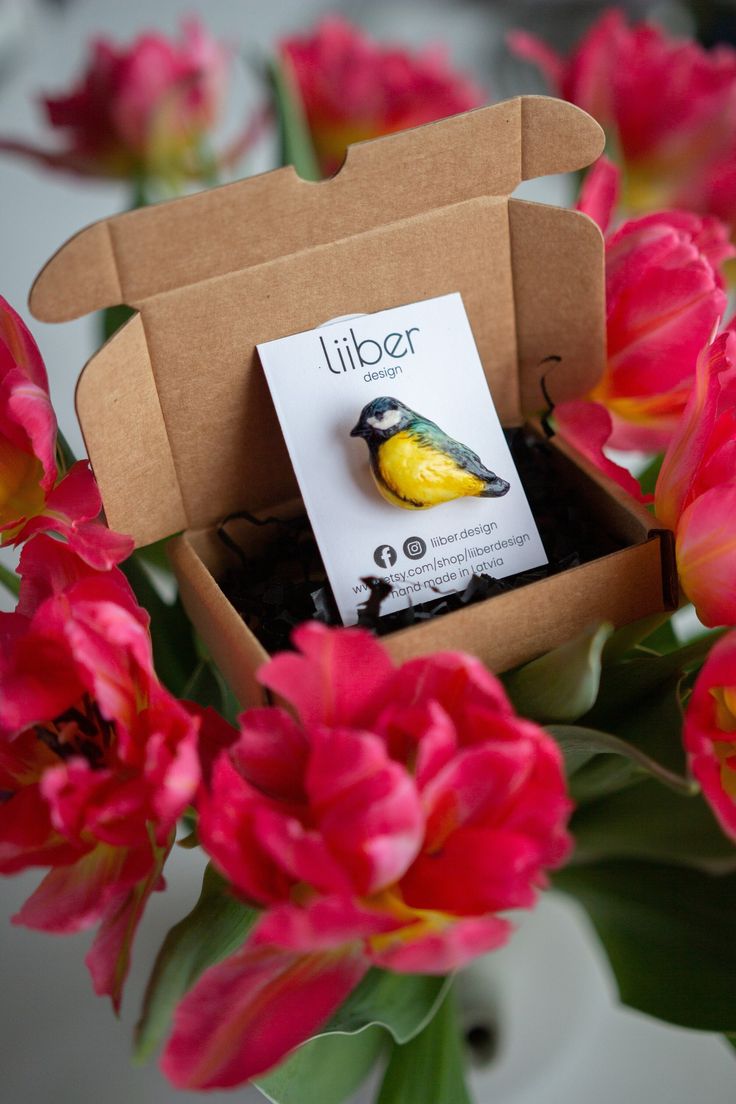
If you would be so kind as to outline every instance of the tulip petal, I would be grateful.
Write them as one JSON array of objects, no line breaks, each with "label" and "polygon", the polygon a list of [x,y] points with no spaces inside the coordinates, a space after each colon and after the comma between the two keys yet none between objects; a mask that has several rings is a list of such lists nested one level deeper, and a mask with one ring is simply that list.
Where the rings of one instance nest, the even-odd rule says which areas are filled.
[{"label": "tulip petal", "polygon": [[13,918],[13,923],[38,930],[62,934],[78,932],[86,929],[103,918],[109,903],[115,899],[123,887],[131,886],[149,873],[151,861],[150,852],[131,852],[100,844],[72,865],[61,866],[51,870]]},{"label": "tulip petal", "polygon": [[231,748],[238,738],[238,730],[221,716],[214,708],[202,706],[198,703],[188,700],[182,700],[181,704],[188,713],[199,721],[199,729],[197,743],[197,752],[199,763],[199,773],[204,784],[209,788],[214,764],[221,753]]},{"label": "tulip petal", "polygon": [[501,829],[484,828],[462,828],[451,834],[439,849],[422,853],[401,881],[402,896],[411,908],[432,909],[457,915],[479,915],[515,908],[530,908],[536,900],[535,879],[540,867],[540,847],[531,837]]},{"label": "tulip petal", "polygon": [[308,743],[304,732],[292,717],[282,709],[274,708],[250,709],[238,718],[241,730],[240,737],[230,750],[231,761],[242,776],[256,789],[270,796],[287,801],[298,800],[303,797],[303,778],[308,752]]},{"label": "tulip petal", "polygon": [[286,904],[272,908],[261,919],[252,937],[252,945],[271,945],[292,951],[305,952],[331,950],[376,935],[398,930],[405,921],[391,912],[364,906],[353,897],[341,895],[318,897],[302,907]]},{"label": "tulip petal", "polygon": [[374,699],[382,697],[385,686],[394,671],[387,653],[369,632],[359,629],[348,629],[337,635],[318,622],[308,622],[296,628],[292,640],[302,654],[281,653],[259,670],[258,677],[261,683],[291,703],[305,725],[318,723],[360,726],[365,716],[370,716]]},{"label": "tulip petal", "polygon": [[48,392],[48,381],[45,366],[36,342],[20,316],[10,305],[4,297],[0,296],[0,345],[4,345],[12,362],[20,368],[26,377],[43,390]]},{"label": "tulip petal", "polygon": [[415,938],[406,938],[406,932],[398,931],[395,936],[378,937],[376,949],[371,950],[371,960],[380,967],[400,972],[443,975],[460,968],[477,956],[499,948],[506,943],[512,931],[510,921],[494,916],[454,919],[439,930],[420,935]]},{"label": "tulip petal", "polygon": [[599,403],[575,400],[559,404],[554,409],[554,417],[560,435],[600,470],[638,501],[646,501],[637,480],[627,470],[608,458],[602,449],[608,443],[612,430],[612,421],[609,412]]},{"label": "tulip petal", "polygon": [[[45,600],[66,591],[76,583],[97,576],[97,570],[77,554],[71,546],[44,533],[40,533],[24,544],[20,557],[18,572],[22,579],[17,610],[30,618]],[[122,572],[116,568],[105,569],[104,583],[105,591],[108,596],[113,592],[118,603],[124,606],[144,624],[148,625],[148,618],[138,605],[131,587]]]},{"label": "tulip petal", "polygon": [[310,802],[318,817],[320,832],[331,853],[351,876],[356,894],[371,894],[398,879],[418,852],[424,829],[424,820],[415,784],[403,766],[389,759],[385,743],[374,735],[336,729],[318,728],[312,734],[312,749],[306,781]]},{"label": "tulip petal", "polygon": [[28,378],[23,372],[16,368],[6,372],[0,383],[0,436],[5,437],[8,443],[36,458],[39,462],[42,470],[40,486],[46,493],[52,489],[57,476],[55,453],[57,424],[48,391]]},{"label": "tulip petal", "polygon": [[66,538],[75,552],[94,568],[101,571],[107,570],[128,557],[134,549],[133,538],[114,532],[96,519],[101,512],[101,501],[96,482],[87,461],[78,461],[48,496],[42,512],[30,519],[16,535],[15,542],[27,541],[33,534],[51,530]]},{"label": "tulip petal", "polygon": [[506,37],[506,43],[512,54],[523,60],[536,64],[548,80],[551,90],[557,94],[561,93],[565,64],[564,58],[548,46],[544,41],[529,33],[521,30],[515,29],[508,33]]},{"label": "tulip petal", "polygon": [[676,535],[676,553],[679,576],[684,592],[693,604],[701,621],[709,627],[736,624],[736,482],[706,492],[689,505],[680,519]]},{"label": "tulip petal", "polygon": [[130,888],[125,886],[108,901],[103,919],[90,949],[85,958],[85,963],[90,973],[95,993],[99,996],[110,996],[115,1012],[119,1012],[123,987],[129,971],[132,944],[145,907],[152,891],[164,889],[161,871],[167,853],[173,841],[173,835],[167,848],[163,849],[147,876]]},{"label": "tulip petal", "polygon": [[59,865],[73,863],[80,857],[80,848],[70,843],[58,834],[51,823],[48,807],[37,785],[26,785],[0,804],[0,874],[12,874],[33,866]]},{"label": "tulip petal", "polygon": [[218,758],[213,766],[210,790],[202,788],[198,800],[199,819],[198,830],[202,844],[217,866],[232,883],[236,891],[248,899],[262,904],[276,902],[287,898],[294,880],[263,846],[256,834],[256,817],[263,804],[261,796],[243,779],[226,754]]},{"label": "tulip petal", "polygon": [[407,707],[420,705],[429,700],[435,700],[456,723],[476,704],[510,717],[513,711],[500,681],[476,658],[461,652],[439,652],[405,662],[395,674],[387,699],[396,706]]},{"label": "tulip petal", "polygon": [[731,632],[719,640],[712,649],[695,683],[685,715],[683,739],[690,767],[724,832],[736,843],[736,733],[733,729],[734,715],[719,717],[718,696],[729,695],[732,699],[736,685],[736,632]]},{"label": "tulip petal", "polygon": [[603,155],[587,173],[575,209],[587,215],[595,222],[603,233],[607,231],[619,198],[621,173],[619,167]]},{"label": "tulip petal", "polygon": [[275,1066],[283,1057],[320,1028],[361,979],[367,968],[367,961],[358,949],[347,949],[339,953],[297,955],[267,947],[248,947],[205,973],[176,1010],[173,1032],[162,1058],[162,1069],[176,1087],[194,1089],[227,1088],[241,1083]]},{"label": "tulip petal", "polygon": [[717,415],[721,387],[720,376],[731,371],[736,361],[736,334],[728,332],[718,336],[711,345],[703,349],[697,360],[694,387],[678,428],[666,453],[655,488],[655,511],[658,519],[671,529],[676,529],[681,514],[687,505],[693,484],[704,458]]},{"label": "tulip petal", "polygon": [[431,699],[425,703],[407,706],[391,705],[380,715],[377,726],[386,740],[390,756],[399,762],[414,763],[414,776],[420,792],[440,770],[452,759],[457,749],[457,734],[454,723],[445,709],[436,701]]},{"label": "tulip petal", "polygon": [[647,398],[652,394],[671,390],[690,378],[698,355],[709,340],[726,307],[726,294],[716,287],[711,268],[702,259],[690,264],[678,258],[670,258],[671,266],[666,268],[652,264],[625,290],[608,310],[608,368],[609,390],[612,397]]},{"label": "tulip petal", "polygon": [[[13,648],[0,650],[0,683],[3,693],[3,706],[0,712],[0,735],[13,737],[29,726],[59,715],[74,704],[85,690],[72,659],[64,648],[60,633],[49,631],[45,633],[36,626],[28,626],[27,620],[16,615],[0,615],[5,630],[12,617],[23,624],[24,632],[18,634]],[[2,636],[7,638],[7,632],[2,632]]]},{"label": "tulip petal", "polygon": [[472,825],[490,817],[501,819],[507,815],[511,799],[529,777],[534,763],[534,743],[518,735],[513,741],[493,741],[462,751],[440,772],[424,791],[423,800],[428,813],[424,849],[432,852],[442,847],[449,836],[462,826]]}]

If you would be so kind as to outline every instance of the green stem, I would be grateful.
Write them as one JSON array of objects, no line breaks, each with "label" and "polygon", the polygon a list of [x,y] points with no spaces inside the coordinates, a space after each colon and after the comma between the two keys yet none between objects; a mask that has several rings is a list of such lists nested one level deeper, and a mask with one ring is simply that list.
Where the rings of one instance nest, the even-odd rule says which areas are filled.
[{"label": "green stem", "polygon": [[61,474],[64,474],[76,463],[77,459],[66,438],[61,429],[57,427],[57,434],[56,447],[57,459]]},{"label": "green stem", "polygon": [[20,587],[20,578],[15,572],[4,565],[0,562],[0,583],[17,599]]},{"label": "green stem", "polygon": [[302,180],[317,181],[321,180],[321,173],[309,130],[297,84],[287,62],[282,59],[278,61],[274,60],[269,67],[269,76],[278,122],[282,165],[292,164]]}]

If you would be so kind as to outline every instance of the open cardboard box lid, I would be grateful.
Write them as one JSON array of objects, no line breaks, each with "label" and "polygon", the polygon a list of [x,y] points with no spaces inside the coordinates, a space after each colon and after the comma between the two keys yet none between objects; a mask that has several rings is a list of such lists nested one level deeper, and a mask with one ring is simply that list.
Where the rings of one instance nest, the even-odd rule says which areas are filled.
[{"label": "open cardboard box lid", "polygon": [[[31,292],[31,310],[40,320],[61,321],[123,302],[139,312],[89,361],[76,393],[79,418],[111,528],[133,535],[138,545],[183,532],[169,547],[187,610],[242,704],[257,702],[261,693],[253,674],[267,655],[215,581],[226,552],[212,529],[224,516],[239,510],[278,512],[299,492],[255,348],[256,344],[311,328],[331,318],[374,311],[460,291],[501,421],[515,425],[543,406],[540,363],[550,355],[561,359],[546,381],[555,401],[583,394],[595,384],[605,365],[603,242],[596,224],[579,213],[508,198],[521,180],[585,167],[601,153],[605,136],[596,122],[570,103],[544,97],[523,97],[352,147],[339,174],[324,183],[303,182],[290,167],[97,223],[72,238],[47,264]],[[443,648],[464,648],[499,672],[560,644],[593,621],[627,622],[673,605],[671,542],[651,532],[650,515],[558,439],[553,440],[555,463],[593,512],[622,541],[622,550],[530,586],[382,638],[395,660]]]},{"label": "open cardboard box lid", "polygon": [[601,153],[605,136],[595,120],[568,102],[536,96],[522,97],[351,147],[341,172],[323,183],[304,182],[290,166],[202,193],[105,219],[80,232],[58,251],[38,276],[29,301],[36,318],[58,322],[121,303],[139,311],[87,364],[76,391],[79,418],[110,526],[143,545],[186,529],[200,529],[243,507],[256,512],[293,498],[299,491],[255,350],[255,344],[314,327],[332,317],[379,310],[460,290],[499,415],[509,425],[542,406],[539,362],[552,354],[562,359],[547,381],[555,401],[587,392],[603,371],[605,348],[603,254],[599,228],[579,213],[507,198],[521,180],[583,168]]}]

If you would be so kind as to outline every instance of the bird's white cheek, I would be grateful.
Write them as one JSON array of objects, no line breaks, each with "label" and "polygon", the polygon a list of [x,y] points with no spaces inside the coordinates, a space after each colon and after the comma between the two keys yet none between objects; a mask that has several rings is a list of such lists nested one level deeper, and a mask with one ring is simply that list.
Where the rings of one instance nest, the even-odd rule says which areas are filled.
[{"label": "bird's white cheek", "polygon": [[378,430],[384,430],[389,429],[398,424],[401,419],[401,413],[397,410],[389,410],[378,416],[373,416],[368,418],[368,424]]}]

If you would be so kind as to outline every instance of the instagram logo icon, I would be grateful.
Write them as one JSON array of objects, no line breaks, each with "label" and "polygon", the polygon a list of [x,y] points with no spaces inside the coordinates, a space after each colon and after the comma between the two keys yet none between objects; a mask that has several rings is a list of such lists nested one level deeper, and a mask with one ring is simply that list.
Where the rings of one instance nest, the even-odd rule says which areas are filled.
[{"label": "instagram logo icon", "polygon": [[413,536],[406,539],[403,545],[403,551],[406,557],[411,560],[416,560],[420,559],[425,555],[427,548],[425,541],[421,537]]}]

